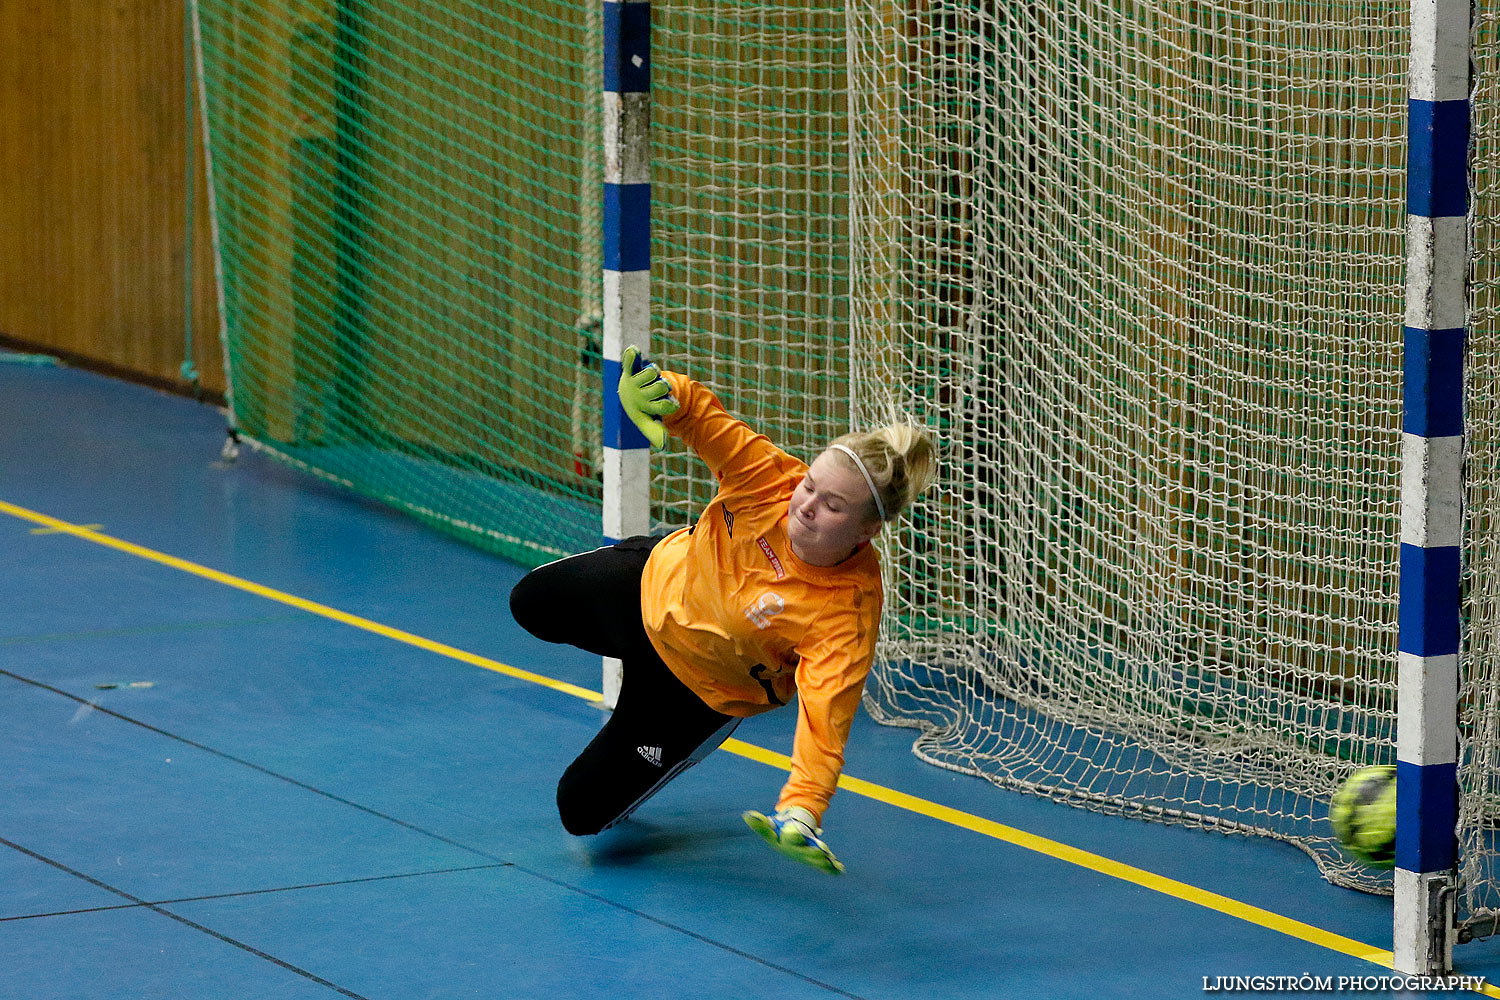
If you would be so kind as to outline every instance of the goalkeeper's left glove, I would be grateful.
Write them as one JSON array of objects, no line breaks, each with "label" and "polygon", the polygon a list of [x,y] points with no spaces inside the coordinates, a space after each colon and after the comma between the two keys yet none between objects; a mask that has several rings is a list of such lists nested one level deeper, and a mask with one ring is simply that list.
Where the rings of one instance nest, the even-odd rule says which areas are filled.
[{"label": "goalkeeper's left glove", "polygon": [[789,806],[776,811],[769,817],[757,811],[747,811],[741,815],[747,825],[780,853],[831,874],[843,873],[844,866],[820,838],[821,829],[817,827],[815,818],[809,810],[798,806]]},{"label": "goalkeeper's left glove", "polygon": [[671,387],[661,376],[660,369],[653,363],[643,362],[636,347],[632,345],[626,348],[622,355],[622,373],[617,386],[619,399],[624,413],[640,430],[654,449],[659,450],[664,446],[666,433],[661,418],[676,411],[680,406],[671,395]]}]

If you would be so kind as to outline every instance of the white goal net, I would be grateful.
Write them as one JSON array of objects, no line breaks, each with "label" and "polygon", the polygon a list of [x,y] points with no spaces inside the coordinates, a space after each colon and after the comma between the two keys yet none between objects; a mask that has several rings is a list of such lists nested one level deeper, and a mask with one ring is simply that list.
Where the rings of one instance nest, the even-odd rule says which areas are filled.
[{"label": "white goal net", "polygon": [[[655,5],[653,329],[661,356],[719,388],[732,408],[805,457],[841,430],[902,415],[928,424],[944,441],[941,482],[900,531],[886,535],[888,620],[866,705],[880,721],[915,728],[921,758],[1078,806],[1285,841],[1309,853],[1331,881],[1386,892],[1390,879],[1343,854],[1325,818],[1337,782],[1359,765],[1394,762],[1404,293],[1407,2],[1074,0],[1017,6],[946,0],[752,3],[675,0]],[[1491,255],[1493,17],[1476,15],[1475,151],[1463,779],[1464,912],[1493,910],[1491,831],[1498,806],[1500,590],[1484,567],[1496,559],[1494,314],[1500,303]],[[712,489],[689,457],[659,460],[657,520],[684,524]]]},{"label": "white goal net", "polygon": [[878,410],[892,400],[942,428],[949,445],[943,493],[892,553],[894,602],[885,666],[871,698],[881,718],[924,728],[917,752],[930,761],[1090,807],[1283,838],[1309,850],[1332,879],[1368,885],[1381,879],[1343,859],[1324,818],[1331,789],[1354,765],[1393,761],[1404,253],[1404,5],[1271,2],[1065,2],[1021,7],[934,3],[893,22],[880,3],[859,11],[852,37],[871,40],[850,91],[861,100],[851,190],[880,194],[858,201],[854,303],[858,398]]}]

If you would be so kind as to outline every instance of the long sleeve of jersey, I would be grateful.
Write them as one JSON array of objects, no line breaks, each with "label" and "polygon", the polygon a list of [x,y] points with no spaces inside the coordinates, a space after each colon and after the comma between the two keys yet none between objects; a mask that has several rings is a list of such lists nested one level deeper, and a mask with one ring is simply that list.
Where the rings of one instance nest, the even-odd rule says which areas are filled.
[{"label": "long sleeve of jersey", "polygon": [[678,373],[663,371],[662,375],[672,388],[674,398],[680,403],[679,409],[664,419],[666,428],[680,439],[706,463],[720,484],[720,490],[727,493],[744,494],[778,490],[790,477],[793,488],[806,471],[806,465],[781,450],[764,435],[754,431],[742,421],[728,413],[714,393],[700,383]]},{"label": "long sleeve of jersey", "polygon": [[798,668],[798,720],[794,740],[791,775],[780,792],[777,807],[802,806],[821,819],[835,790],[844,764],[843,754],[873,656],[874,630],[878,625],[878,609],[865,609],[863,594],[855,594],[853,606],[828,608],[817,632],[810,634]]},{"label": "long sleeve of jersey", "polygon": [[663,372],[681,408],[663,422],[703,459],[719,480],[719,490],[693,527],[670,535],[654,549],[642,579],[642,617],[654,647],[674,674],[712,708],[727,715],[748,716],[788,703],[795,692],[799,701],[792,772],[778,805],[802,805],[821,817],[833,793],[843,764],[843,751],[871,662],[881,606],[879,563],[874,548],[864,547],[836,567],[804,564],[792,549],[785,533],[788,500],[808,467],[728,413],[709,389],[677,373]]}]

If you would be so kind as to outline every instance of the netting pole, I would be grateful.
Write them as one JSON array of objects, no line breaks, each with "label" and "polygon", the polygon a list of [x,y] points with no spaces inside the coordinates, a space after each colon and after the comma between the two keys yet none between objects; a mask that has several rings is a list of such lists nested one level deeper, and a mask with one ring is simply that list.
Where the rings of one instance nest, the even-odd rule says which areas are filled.
[{"label": "netting pole", "polygon": [[[650,244],[649,124],[650,114],[650,4],[645,0],[605,1],[603,7],[603,116],[604,148],[603,223],[603,535],[605,545],[649,531],[649,445],[643,435],[624,415],[616,395],[624,347],[633,344],[649,352]],[[620,661],[604,659],[603,694],[606,707],[614,708],[620,685]]]},{"label": "netting pole", "polygon": [[1394,966],[1409,974],[1444,974],[1452,968],[1458,817],[1457,735],[1463,475],[1463,363],[1466,315],[1470,34],[1470,0],[1413,0],[1409,96],[1407,294],[1405,333],[1398,697],[1396,870],[1394,884]]},{"label": "netting pole", "polygon": [[189,0],[190,25],[192,36],[193,65],[187,70],[194,73],[197,82],[198,118],[201,123],[201,137],[205,166],[206,189],[204,195],[208,198],[212,255],[214,265],[216,302],[219,320],[219,348],[222,354],[225,385],[226,438],[220,455],[226,462],[238,456],[238,426],[235,407],[233,369],[229,341],[229,325],[219,213],[212,147],[206,69],[204,54],[200,0]]}]

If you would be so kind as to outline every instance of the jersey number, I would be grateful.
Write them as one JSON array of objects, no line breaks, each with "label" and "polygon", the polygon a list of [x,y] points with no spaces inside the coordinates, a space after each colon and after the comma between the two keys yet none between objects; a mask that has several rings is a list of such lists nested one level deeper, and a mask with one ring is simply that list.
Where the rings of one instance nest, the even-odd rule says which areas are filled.
[{"label": "jersey number", "polygon": [[765,689],[770,703],[774,705],[783,705],[786,703],[776,694],[771,680],[764,676],[768,668],[763,664],[757,664],[751,670],[751,676]]}]

